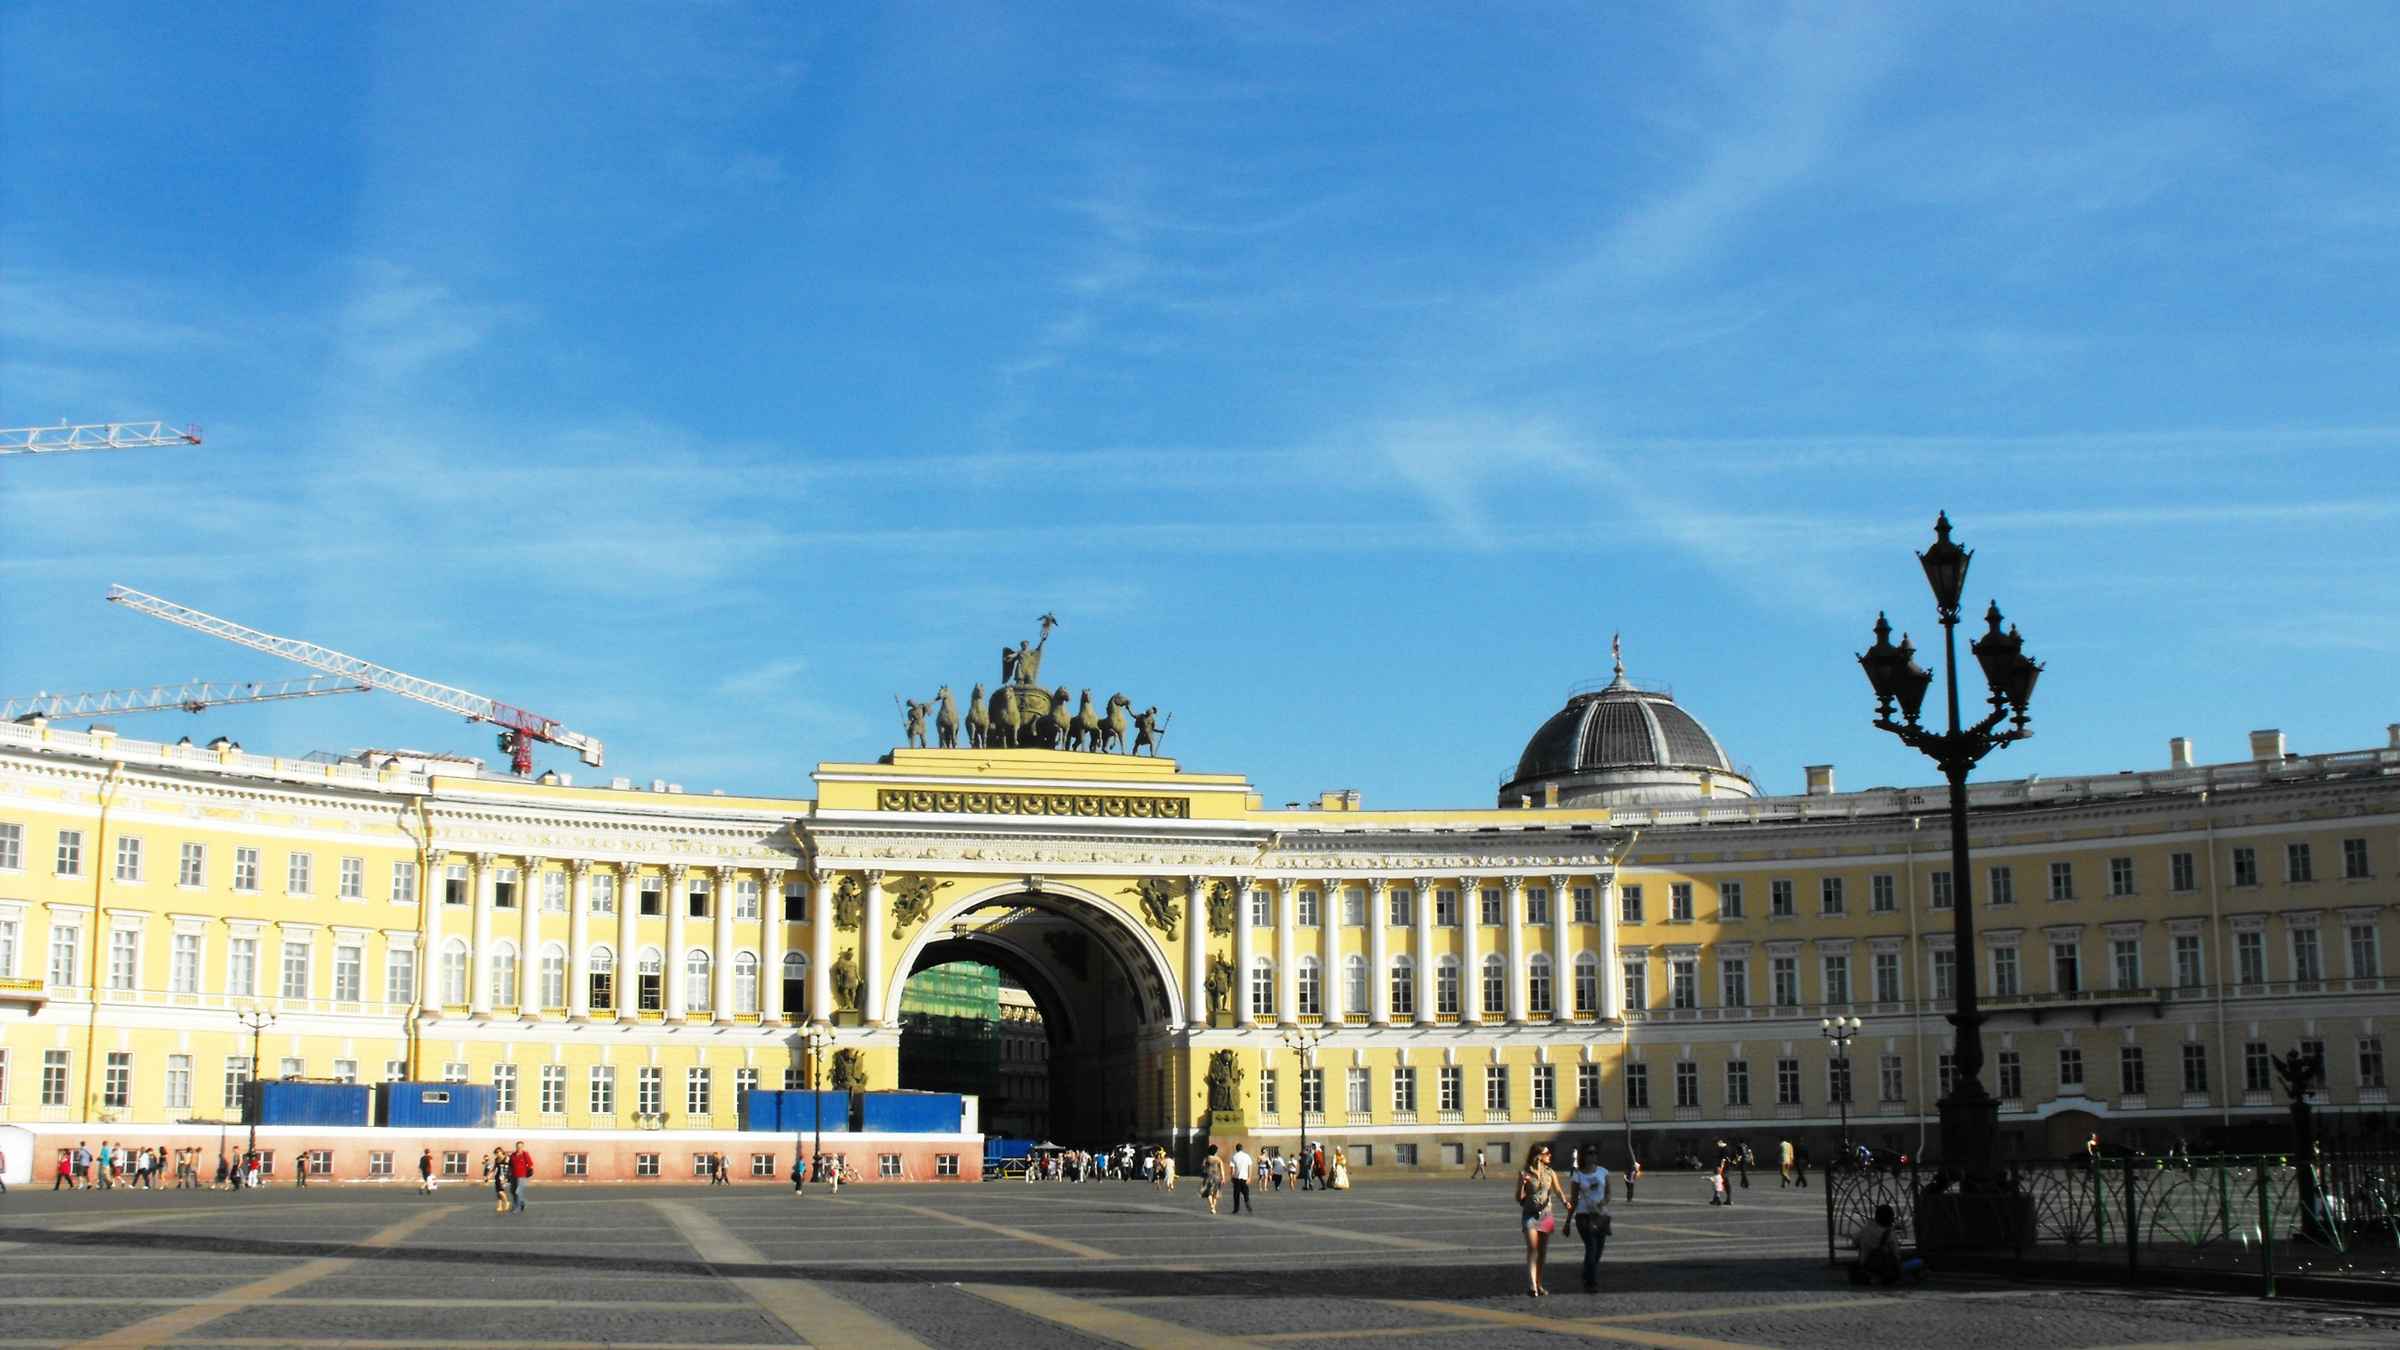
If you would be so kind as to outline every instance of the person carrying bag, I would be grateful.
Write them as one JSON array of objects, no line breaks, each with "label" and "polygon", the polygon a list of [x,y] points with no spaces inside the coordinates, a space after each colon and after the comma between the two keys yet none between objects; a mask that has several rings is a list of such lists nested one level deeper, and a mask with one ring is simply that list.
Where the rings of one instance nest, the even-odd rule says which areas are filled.
[{"label": "person carrying bag", "polygon": [[1607,1239],[1613,1231],[1613,1221],[1608,1211],[1609,1195],[1607,1170],[1599,1163],[1596,1149],[1578,1151],[1569,1179],[1570,1205],[1574,1230],[1583,1243],[1582,1284],[1586,1294],[1598,1292],[1598,1267]]}]

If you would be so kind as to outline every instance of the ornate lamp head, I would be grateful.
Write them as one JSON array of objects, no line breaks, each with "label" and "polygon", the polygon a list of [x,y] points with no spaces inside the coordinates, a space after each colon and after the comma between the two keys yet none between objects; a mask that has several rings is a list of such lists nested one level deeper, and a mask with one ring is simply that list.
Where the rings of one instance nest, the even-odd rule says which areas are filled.
[{"label": "ornate lamp head", "polygon": [[1935,527],[1936,543],[1917,555],[1944,618],[1955,618],[1972,552],[1956,545],[1950,540],[1951,526],[1945,511],[1938,515]]}]

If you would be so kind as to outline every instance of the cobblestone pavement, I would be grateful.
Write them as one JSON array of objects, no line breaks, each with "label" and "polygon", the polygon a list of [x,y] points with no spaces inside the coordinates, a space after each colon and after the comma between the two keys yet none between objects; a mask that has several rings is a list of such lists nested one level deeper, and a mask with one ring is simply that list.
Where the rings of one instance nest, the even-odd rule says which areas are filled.
[{"label": "cobblestone pavement", "polygon": [[483,1346],[1033,1346],[1056,1350],[1113,1344],[1176,1350],[1239,1345],[1518,1346],[1570,1340],[1700,1350],[1734,1346],[2294,1347],[2400,1345],[2400,1308],[2023,1286],[1942,1276],[1902,1293],[1853,1288],[1824,1263],[1823,1193],[1754,1188],[1725,1210],[1708,1206],[1697,1177],[1651,1178],[1636,1203],[1619,1202],[1598,1296],[1579,1292],[1575,1241],[1562,1241],[1548,1271],[1554,1298],[1526,1298],[1509,1180],[1369,1183],[1347,1194],[1263,1194],[1256,1215],[1210,1218],[1189,1182],[1173,1194],[1139,1184],[866,1186],[796,1200],[785,1186],[535,1186],[527,1214],[501,1217],[474,1185],[421,1197],[407,1184],[257,1192],[13,1192],[0,1200],[0,1345]]}]

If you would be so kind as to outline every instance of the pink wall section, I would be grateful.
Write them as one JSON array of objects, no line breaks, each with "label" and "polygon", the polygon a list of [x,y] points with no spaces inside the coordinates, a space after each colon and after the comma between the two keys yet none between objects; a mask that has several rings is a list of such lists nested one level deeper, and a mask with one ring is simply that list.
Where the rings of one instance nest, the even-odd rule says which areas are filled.
[{"label": "pink wall section", "polygon": [[[694,1171],[694,1155],[722,1153],[733,1184],[788,1184],[796,1148],[814,1143],[786,1133],[627,1131],[464,1130],[440,1132],[404,1129],[260,1127],[257,1148],[274,1153],[273,1185],[291,1185],[300,1159],[311,1149],[332,1152],[331,1173],[310,1178],[312,1184],[356,1182],[415,1185],[420,1153],[433,1150],[437,1180],[444,1186],[480,1184],[480,1158],[521,1140],[534,1159],[536,1183],[631,1182],[691,1183],[703,1177]],[[908,1135],[828,1132],[823,1136],[825,1152],[843,1155],[862,1181],[979,1181],[982,1177],[983,1138],[980,1134]],[[48,1186],[59,1149],[85,1144],[96,1154],[103,1140],[134,1148],[201,1148],[204,1182],[213,1178],[220,1132],[175,1126],[113,1126],[37,1125],[20,1127],[32,1136],[30,1183]],[[445,1151],[465,1152],[466,1175],[442,1175]],[[391,1153],[390,1176],[371,1175],[371,1156],[378,1151]],[[754,1154],[772,1155],[774,1176],[753,1177],[752,1168]],[[225,1145],[238,1155],[249,1135],[238,1126],[222,1135]],[[657,1154],[657,1177],[639,1176],[638,1155]],[[566,1175],[568,1154],[584,1155],[585,1175]],[[899,1177],[881,1176],[881,1158],[898,1157]],[[956,1176],[940,1173],[944,1156],[956,1158]],[[14,1156],[7,1159],[12,1175],[20,1166]],[[171,1169],[160,1184],[172,1184]]]}]

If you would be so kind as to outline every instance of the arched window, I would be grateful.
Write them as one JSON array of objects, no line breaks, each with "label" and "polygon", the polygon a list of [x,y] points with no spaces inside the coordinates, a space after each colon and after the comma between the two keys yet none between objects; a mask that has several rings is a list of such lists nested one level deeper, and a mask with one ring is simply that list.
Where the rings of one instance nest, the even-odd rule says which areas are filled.
[{"label": "arched window", "polygon": [[642,1012],[660,1012],[663,1008],[663,955],[655,948],[643,948],[638,960],[637,1008]]},{"label": "arched window", "polygon": [[808,1014],[807,1002],[809,965],[806,957],[800,952],[786,952],[781,964],[782,1006],[787,1020],[798,1021],[805,1020]]},{"label": "arched window", "polygon": [[1481,978],[1482,992],[1482,1011],[1484,1015],[1505,1015],[1506,1006],[1505,987],[1506,983],[1505,962],[1499,954],[1491,954],[1484,959]]},{"label": "arched window", "polygon": [[1435,995],[1437,1015],[1458,1016],[1461,1010],[1461,966],[1458,957],[1447,955],[1438,958],[1435,969]]},{"label": "arched window", "polygon": [[1415,1013],[1415,970],[1410,956],[1403,954],[1395,957],[1390,970],[1390,1012],[1395,1017],[1413,1017]]},{"label": "arched window", "polygon": [[1574,961],[1574,1012],[1579,1015],[1598,1016],[1600,1002],[1600,963],[1594,954],[1587,951],[1577,955]]},{"label": "arched window", "polygon": [[1257,1019],[1273,1019],[1276,1015],[1276,989],[1274,964],[1268,958],[1261,957],[1254,959],[1250,975],[1250,1003],[1252,1016]]},{"label": "arched window", "polygon": [[470,963],[468,946],[463,939],[453,938],[444,943],[440,956],[441,1002],[453,1007],[466,1005],[470,999]]},{"label": "arched window", "polygon": [[567,990],[566,954],[562,946],[553,942],[543,948],[540,958],[540,976],[541,1006],[546,1010],[562,1009],[566,1006]]},{"label": "arched window", "polygon": [[1528,962],[1529,978],[1528,1011],[1532,1014],[1547,1016],[1553,1013],[1553,964],[1546,953],[1535,953]]},{"label": "arched window", "polygon": [[1312,956],[1302,956],[1297,969],[1297,1014],[1301,1016],[1318,1016],[1322,1014],[1322,993],[1321,972],[1318,960]]},{"label": "arched window", "polygon": [[505,941],[494,946],[490,960],[490,998],[495,1007],[513,1007],[517,1006],[518,974],[518,959],[516,949]]},{"label": "arched window", "polygon": [[1344,1009],[1346,1013],[1365,1014],[1370,1011],[1369,977],[1365,957],[1354,954],[1347,957],[1344,963]]},{"label": "arched window", "polygon": [[712,964],[709,954],[703,949],[692,949],[686,957],[685,1003],[688,1011],[701,1012],[710,1011],[713,1005],[711,984]]},{"label": "arched window", "polygon": [[756,956],[746,951],[735,956],[733,974],[733,986],[734,1012],[738,1014],[754,1015],[759,1012],[759,970]]},{"label": "arched window", "polygon": [[596,1010],[609,1011],[615,1008],[615,958],[612,949],[604,945],[593,948],[589,958],[589,1006]]}]

